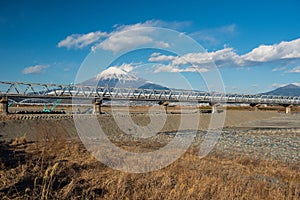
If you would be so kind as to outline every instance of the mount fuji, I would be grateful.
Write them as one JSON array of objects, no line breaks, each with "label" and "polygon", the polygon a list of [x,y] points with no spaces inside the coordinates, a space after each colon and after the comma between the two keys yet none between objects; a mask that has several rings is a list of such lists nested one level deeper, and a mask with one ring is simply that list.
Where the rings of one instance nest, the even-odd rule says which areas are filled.
[{"label": "mount fuji", "polygon": [[139,78],[117,67],[110,67],[98,74],[96,76],[81,83],[82,85],[91,86],[99,86],[103,87],[108,86],[108,87],[127,88],[137,88],[148,89],[165,90],[169,90],[169,88],[151,82],[144,79]]}]

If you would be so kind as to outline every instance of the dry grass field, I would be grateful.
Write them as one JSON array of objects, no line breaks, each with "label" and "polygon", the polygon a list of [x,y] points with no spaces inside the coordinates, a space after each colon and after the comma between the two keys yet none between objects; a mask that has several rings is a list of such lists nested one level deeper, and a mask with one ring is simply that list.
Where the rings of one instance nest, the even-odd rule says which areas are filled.
[{"label": "dry grass field", "polygon": [[[198,156],[199,147],[196,143],[189,148],[187,152],[172,164],[160,170],[146,173],[127,173],[113,169],[101,163],[90,154],[78,138],[72,117],[68,115],[57,117],[52,115],[37,117],[30,115],[14,115],[0,118],[0,199],[129,199],[252,199],[300,199],[300,179],[299,144],[299,115],[292,115],[288,117],[275,111],[268,111],[228,110],[225,125],[231,133],[224,133],[213,151],[207,156],[201,159]],[[98,116],[99,123],[104,126],[111,140],[119,147],[134,152],[149,151],[157,149],[164,145],[170,139],[170,135],[161,134],[154,140],[147,142],[133,140],[120,134],[112,118],[108,116]],[[169,114],[166,122],[163,131],[174,131],[178,126],[180,115],[176,114]],[[265,129],[256,131],[257,125],[263,126],[259,123],[283,126],[282,123],[296,127],[292,129],[282,128],[277,131]],[[210,114],[201,114],[199,125],[200,132],[206,128],[210,118]],[[143,115],[133,115],[132,118],[136,123],[147,124],[149,119]],[[234,131],[246,126],[254,128],[249,131]]]},{"label": "dry grass field", "polygon": [[[177,161],[163,169],[149,173],[135,174],[126,173],[114,170],[102,164],[92,157],[78,140],[54,140],[46,142],[28,142],[23,138],[18,138],[9,142],[1,142],[0,147],[0,199],[7,199],[300,199],[300,163],[286,164],[276,161],[271,161],[214,153],[202,159],[198,158],[196,149],[191,148]],[[132,144],[118,143],[120,147],[125,146],[134,148]],[[152,148],[151,143],[148,148]]]}]

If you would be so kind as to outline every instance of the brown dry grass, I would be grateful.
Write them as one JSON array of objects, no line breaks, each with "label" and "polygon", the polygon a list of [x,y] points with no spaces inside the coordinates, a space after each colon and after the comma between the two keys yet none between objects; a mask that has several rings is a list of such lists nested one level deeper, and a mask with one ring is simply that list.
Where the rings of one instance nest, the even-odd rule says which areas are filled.
[{"label": "brown dry grass", "polygon": [[[131,174],[117,171],[107,167],[99,162],[90,155],[79,141],[73,140],[56,140],[47,142],[31,143],[20,143],[12,141],[8,143],[0,143],[0,199],[7,199],[300,199],[300,170],[299,163],[289,164],[284,164],[277,161],[266,161],[228,155],[222,155],[212,154],[200,160],[197,155],[197,149],[192,148],[178,160],[169,166],[158,171],[140,174]],[[119,143],[120,146],[131,145]]]},{"label": "brown dry grass", "polygon": [[[90,155],[79,141],[54,140],[40,143],[19,143],[14,141],[0,144],[0,199],[7,199],[123,199],[300,199],[300,181],[299,164],[288,165],[275,161],[266,161],[226,155],[210,155],[200,160],[196,153],[196,149],[192,148],[178,160],[169,166],[159,171],[141,174],[131,174],[117,171],[107,167],[99,162]],[[119,143],[118,145],[129,147],[133,145]]]}]

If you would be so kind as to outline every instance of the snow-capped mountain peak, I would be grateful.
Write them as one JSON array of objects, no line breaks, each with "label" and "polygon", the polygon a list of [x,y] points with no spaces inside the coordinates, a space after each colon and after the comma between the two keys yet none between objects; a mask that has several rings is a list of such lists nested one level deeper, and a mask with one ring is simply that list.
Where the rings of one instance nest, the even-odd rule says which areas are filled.
[{"label": "snow-capped mountain peak", "polygon": [[91,86],[98,86],[103,87],[107,86],[109,87],[128,88],[133,88],[154,89],[159,89],[168,90],[168,88],[137,77],[123,70],[118,67],[113,66],[108,68],[97,75],[96,76],[81,83],[82,85]]},{"label": "snow-capped mountain peak", "polygon": [[97,80],[110,80],[115,79],[121,81],[135,81],[139,79],[133,75],[132,75],[117,67],[113,67],[115,66],[111,67],[110,67],[98,74],[96,77]]}]

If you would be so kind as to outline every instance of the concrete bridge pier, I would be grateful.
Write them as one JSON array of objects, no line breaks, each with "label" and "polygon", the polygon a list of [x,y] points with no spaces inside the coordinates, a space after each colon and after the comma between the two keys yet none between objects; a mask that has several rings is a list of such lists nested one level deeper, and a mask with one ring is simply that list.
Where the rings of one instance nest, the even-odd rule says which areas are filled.
[{"label": "concrete bridge pier", "polygon": [[250,107],[254,108],[254,111],[258,111],[258,109],[260,105],[261,104],[255,103],[250,103]]},{"label": "concrete bridge pier", "polygon": [[217,103],[210,102],[209,105],[210,105],[212,110],[212,115],[214,113],[218,113],[218,109],[216,108],[220,105]]},{"label": "concrete bridge pier", "polygon": [[291,113],[292,109],[292,105],[284,104],[286,105],[282,105],[285,107],[285,113],[287,114]]},{"label": "concrete bridge pier", "polygon": [[0,115],[7,115],[8,113],[8,99],[6,98],[2,98],[0,101]]},{"label": "concrete bridge pier", "polygon": [[93,114],[97,114],[95,115],[100,114],[103,113],[101,111],[102,99],[95,99],[94,103],[93,104]]},{"label": "concrete bridge pier", "polygon": [[167,113],[168,115],[167,108],[169,104],[169,102],[167,101],[159,101],[158,103],[159,105],[164,106],[165,111],[166,115]]}]

